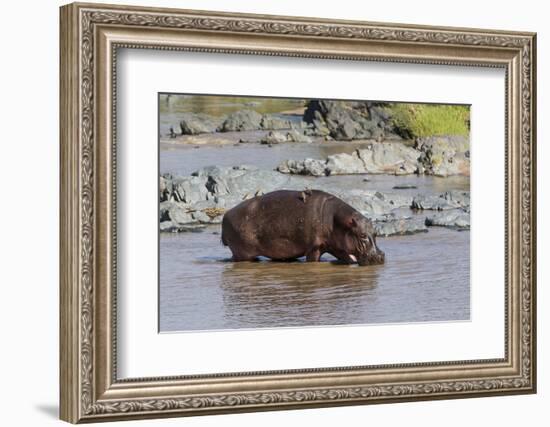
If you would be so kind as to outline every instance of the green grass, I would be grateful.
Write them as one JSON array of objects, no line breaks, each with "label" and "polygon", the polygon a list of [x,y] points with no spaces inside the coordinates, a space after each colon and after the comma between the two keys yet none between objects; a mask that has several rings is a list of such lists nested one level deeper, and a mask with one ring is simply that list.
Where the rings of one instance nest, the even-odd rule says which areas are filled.
[{"label": "green grass", "polygon": [[457,105],[406,104],[406,103],[391,104],[387,107],[391,112],[394,125],[405,137],[415,138],[420,137],[451,135],[456,135],[469,136],[469,128],[470,110],[469,106]]}]

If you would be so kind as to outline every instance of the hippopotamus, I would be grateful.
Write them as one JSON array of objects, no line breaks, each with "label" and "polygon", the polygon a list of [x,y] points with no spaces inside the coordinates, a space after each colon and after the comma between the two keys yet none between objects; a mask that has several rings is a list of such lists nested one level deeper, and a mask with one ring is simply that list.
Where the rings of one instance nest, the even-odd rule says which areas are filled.
[{"label": "hippopotamus", "polygon": [[348,264],[356,263],[362,266],[384,263],[385,255],[377,246],[375,233],[371,221],[355,209],[337,197],[326,192],[318,190],[292,191],[287,190],[278,190],[246,200],[226,212],[222,221],[222,243],[230,248],[234,261],[252,261],[261,256],[280,261],[292,260],[305,256],[307,262],[318,262],[324,253],[329,253],[342,262]]}]

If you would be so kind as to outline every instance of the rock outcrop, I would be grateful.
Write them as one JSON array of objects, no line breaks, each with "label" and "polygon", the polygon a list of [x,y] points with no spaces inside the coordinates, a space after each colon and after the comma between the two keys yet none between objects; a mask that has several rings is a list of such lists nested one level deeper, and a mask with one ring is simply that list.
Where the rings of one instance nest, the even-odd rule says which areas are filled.
[{"label": "rock outcrop", "polygon": [[419,171],[426,174],[445,177],[451,175],[469,175],[470,171],[470,146],[469,141],[466,137],[452,136],[434,137],[416,139],[415,148],[421,152],[419,159]]},{"label": "rock outcrop", "polygon": [[[224,212],[244,200],[279,189],[305,190],[307,182],[301,177],[258,168],[254,166],[241,165],[233,167],[224,167],[212,166],[199,169],[189,176],[182,177],[165,174],[159,178],[160,230],[164,232],[197,231],[196,226],[220,223]],[[466,191],[448,191],[441,194],[420,194],[416,195],[400,192],[382,192],[357,188],[344,189],[326,184],[322,189],[340,198],[374,221],[375,228],[380,236],[403,235],[426,231],[429,226],[441,226],[457,229],[469,229],[470,196]],[[304,167],[311,171],[314,167],[325,167],[314,160],[312,166],[306,158],[303,165],[289,165],[295,168]]]},{"label": "rock outcrop", "polygon": [[308,127],[306,123],[301,121],[293,121],[276,114],[261,114],[249,109],[244,109],[221,117],[200,113],[182,113],[180,119],[180,129],[182,135],[194,135],[219,132],[234,132],[264,130],[282,130],[305,129]]},{"label": "rock outcrop", "polygon": [[263,138],[259,141],[263,144],[276,144],[288,142],[307,143],[311,143],[312,139],[302,131],[296,129],[291,129],[289,132],[273,131],[270,132]]},{"label": "rock outcrop", "polygon": [[382,104],[365,101],[346,101],[310,100],[304,115],[304,121],[312,126],[320,136],[330,135],[335,140],[369,139],[380,140],[395,138],[400,138],[394,131],[390,116]]},{"label": "rock outcrop", "polygon": [[[467,140],[463,138],[454,137],[431,139],[429,143],[419,143],[416,149],[400,142],[371,143],[365,148],[358,149],[351,153],[341,153],[329,156],[325,160],[317,159],[305,159],[309,162],[291,159],[284,161],[275,169],[283,173],[295,173],[303,175],[321,176],[353,174],[389,174],[396,175],[423,174],[440,176],[459,175],[469,175],[470,163],[468,148],[469,144]],[[324,174],[320,173],[321,165],[324,165]],[[313,169],[309,170],[307,165],[312,165]]]},{"label": "rock outcrop", "polygon": [[217,117],[199,113],[182,113],[180,124],[181,133],[185,135],[193,135],[216,132],[217,128],[224,122],[224,117]]},{"label": "rock outcrop", "polygon": [[411,206],[412,209],[423,210],[447,210],[459,208],[469,208],[470,204],[470,193],[462,191],[448,191],[439,195],[419,195],[414,197]]},{"label": "rock outcrop", "polygon": [[229,114],[219,127],[217,131],[224,132],[245,131],[256,130],[261,129],[262,115],[252,110],[240,110],[233,113]]},{"label": "rock outcrop", "polygon": [[457,209],[455,210],[438,213],[427,217],[426,216],[425,223],[428,226],[439,226],[452,228],[460,230],[470,230],[470,217],[469,213],[461,209]]}]

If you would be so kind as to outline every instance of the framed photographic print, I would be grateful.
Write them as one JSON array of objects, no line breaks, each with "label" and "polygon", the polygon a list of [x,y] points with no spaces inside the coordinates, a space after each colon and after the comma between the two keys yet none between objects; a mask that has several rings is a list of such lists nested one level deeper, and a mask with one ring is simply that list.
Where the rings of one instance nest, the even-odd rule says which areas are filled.
[{"label": "framed photographic print", "polygon": [[536,331],[535,34],[529,33],[87,4],[73,4],[61,7],[61,347],[60,351],[61,419],[74,423],[84,422],[527,393],[536,391]]}]

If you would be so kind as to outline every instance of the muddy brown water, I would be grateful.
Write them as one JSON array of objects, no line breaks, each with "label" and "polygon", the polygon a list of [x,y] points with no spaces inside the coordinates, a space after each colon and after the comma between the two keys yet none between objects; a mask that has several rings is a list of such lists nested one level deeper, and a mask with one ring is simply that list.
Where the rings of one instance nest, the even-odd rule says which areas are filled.
[{"label": "muddy brown water", "polygon": [[[386,264],[378,266],[358,267],[337,264],[331,256],[325,255],[320,263],[283,263],[264,260],[257,262],[234,263],[230,261],[230,251],[220,243],[220,226],[210,226],[202,231],[160,235],[159,328],[161,332],[313,326],[413,322],[460,321],[470,319],[470,232],[433,227],[427,233],[377,239],[379,247],[386,252]],[[237,146],[202,146],[198,148],[161,143],[160,158],[160,171],[183,175],[208,165],[231,166],[245,163],[272,169],[284,159],[323,158],[330,154],[353,151],[358,144],[325,143],[321,144],[284,144],[269,148],[258,144],[241,144]],[[364,188],[382,191],[396,191],[431,194],[453,189],[470,190],[468,177],[445,178],[406,176],[398,177],[385,175],[369,176],[370,182],[363,182],[364,175],[320,178],[304,177],[304,186],[322,188],[327,184],[344,188]],[[391,190],[396,184],[413,184],[418,188],[407,190]]]}]

